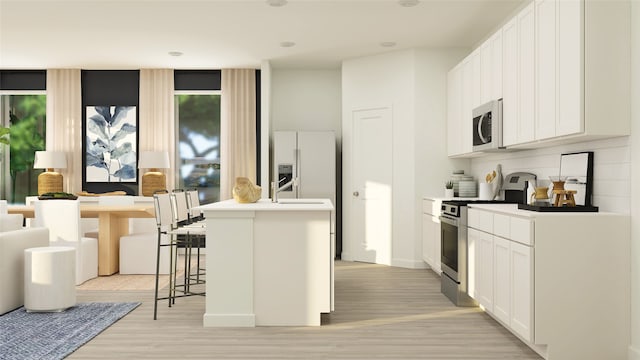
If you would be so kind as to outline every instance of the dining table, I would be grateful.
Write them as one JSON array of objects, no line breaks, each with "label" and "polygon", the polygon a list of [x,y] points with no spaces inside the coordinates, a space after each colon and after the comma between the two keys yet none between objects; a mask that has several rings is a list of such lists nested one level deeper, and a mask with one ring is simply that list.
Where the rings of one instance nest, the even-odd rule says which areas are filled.
[{"label": "dining table", "polygon": [[[100,205],[96,203],[80,204],[80,214],[81,218],[98,218],[98,275],[103,276],[113,275],[119,271],[119,247],[120,237],[129,233],[129,218],[155,218],[155,212],[153,203],[145,203],[130,205]],[[35,218],[34,205],[8,205],[8,212],[11,214],[22,214],[24,218]]]}]

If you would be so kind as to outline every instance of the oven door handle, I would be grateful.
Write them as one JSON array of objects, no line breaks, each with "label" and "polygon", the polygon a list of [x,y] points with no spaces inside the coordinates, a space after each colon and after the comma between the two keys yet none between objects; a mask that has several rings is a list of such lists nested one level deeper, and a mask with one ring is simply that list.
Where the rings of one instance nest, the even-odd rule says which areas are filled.
[{"label": "oven door handle", "polygon": [[453,226],[458,226],[458,220],[443,216],[441,216],[439,217],[440,221]]}]

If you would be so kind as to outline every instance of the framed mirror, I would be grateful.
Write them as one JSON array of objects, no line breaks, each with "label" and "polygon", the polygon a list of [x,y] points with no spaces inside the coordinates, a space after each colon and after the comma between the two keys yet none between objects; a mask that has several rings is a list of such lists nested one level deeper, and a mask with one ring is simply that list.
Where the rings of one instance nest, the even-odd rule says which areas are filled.
[{"label": "framed mirror", "polygon": [[576,190],[575,199],[576,205],[581,206],[592,206],[593,174],[593,152],[583,152],[562,154],[560,164],[560,177],[566,177],[565,190]]}]

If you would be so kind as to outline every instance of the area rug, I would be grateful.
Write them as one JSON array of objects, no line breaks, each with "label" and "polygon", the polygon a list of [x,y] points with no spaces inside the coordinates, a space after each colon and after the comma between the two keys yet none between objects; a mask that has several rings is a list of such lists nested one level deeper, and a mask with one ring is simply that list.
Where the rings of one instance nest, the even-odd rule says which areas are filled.
[{"label": "area rug", "polygon": [[22,307],[4,315],[0,316],[0,360],[62,359],[90,340],[137,307],[141,303],[81,303],[63,312],[53,313],[29,313]]}]

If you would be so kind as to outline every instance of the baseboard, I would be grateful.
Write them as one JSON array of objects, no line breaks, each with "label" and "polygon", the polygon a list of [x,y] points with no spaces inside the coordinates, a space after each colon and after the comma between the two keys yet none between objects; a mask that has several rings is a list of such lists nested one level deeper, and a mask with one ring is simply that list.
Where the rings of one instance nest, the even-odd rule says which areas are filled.
[{"label": "baseboard", "polygon": [[393,259],[391,263],[391,266],[406,268],[413,269],[427,269],[428,267],[427,265],[424,261],[420,260],[398,259]]},{"label": "baseboard", "polygon": [[640,348],[632,346],[631,344],[628,349],[628,360],[640,360]]}]

